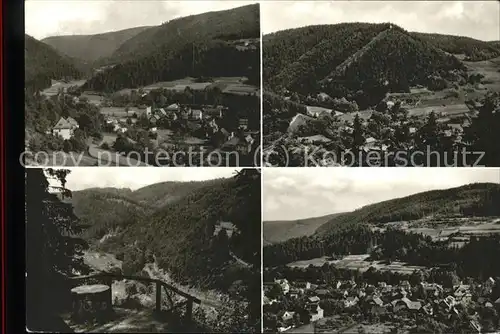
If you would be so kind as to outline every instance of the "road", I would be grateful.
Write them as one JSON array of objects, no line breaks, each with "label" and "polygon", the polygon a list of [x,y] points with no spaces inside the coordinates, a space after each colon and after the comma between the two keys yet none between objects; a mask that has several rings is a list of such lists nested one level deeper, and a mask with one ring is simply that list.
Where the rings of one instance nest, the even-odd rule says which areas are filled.
[{"label": "road", "polygon": [[90,142],[88,145],[87,152],[90,156],[98,160],[99,165],[110,166],[119,166],[136,167],[140,166],[141,167],[150,166],[150,165],[132,158],[128,158],[115,152],[108,151],[100,148],[101,143],[97,144]]},{"label": "road", "polygon": [[250,264],[237,257],[232,251],[229,251],[230,256],[236,261],[245,267],[251,268],[252,266],[252,264]]}]

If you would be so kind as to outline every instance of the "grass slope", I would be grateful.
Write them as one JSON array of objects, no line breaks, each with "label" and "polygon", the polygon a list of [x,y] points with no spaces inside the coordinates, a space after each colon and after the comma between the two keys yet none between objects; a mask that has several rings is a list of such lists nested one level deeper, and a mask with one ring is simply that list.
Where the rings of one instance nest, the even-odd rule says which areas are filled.
[{"label": "grass slope", "polygon": [[484,215],[489,214],[500,214],[500,184],[490,183],[475,183],[459,187],[442,190],[435,190],[416,194],[401,198],[381,202],[363,207],[352,212],[343,214],[332,219],[318,228],[316,233],[320,235],[327,235],[335,232],[336,230],[350,227],[357,224],[369,223],[374,224],[382,224],[394,221],[400,221],[417,219],[429,216],[443,214],[461,214],[473,211]]},{"label": "grass slope", "polygon": [[280,243],[290,239],[305,236],[309,236],[314,234],[317,228],[318,228],[340,214],[337,213],[323,216],[304,219],[283,221],[263,221],[263,234],[264,244]]}]

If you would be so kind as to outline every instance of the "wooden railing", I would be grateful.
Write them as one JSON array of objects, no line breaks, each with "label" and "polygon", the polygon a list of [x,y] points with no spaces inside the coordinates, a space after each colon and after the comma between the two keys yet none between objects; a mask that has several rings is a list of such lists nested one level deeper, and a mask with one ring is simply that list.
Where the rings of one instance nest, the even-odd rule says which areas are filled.
[{"label": "wooden railing", "polygon": [[[71,277],[70,280],[95,280],[103,282],[112,289],[112,283],[116,280],[131,280],[149,284],[155,284],[156,300],[155,310],[159,313],[162,311],[162,286],[165,290],[165,293],[171,304],[171,308],[165,311],[171,311],[185,305],[186,307],[186,320],[191,321],[193,308],[193,303],[201,304],[201,300],[182,291],[177,288],[176,287],[158,279],[136,276],[132,276],[107,273],[97,273],[90,275]],[[175,304],[172,299],[169,292],[173,292],[178,295],[186,299],[185,301]]]}]

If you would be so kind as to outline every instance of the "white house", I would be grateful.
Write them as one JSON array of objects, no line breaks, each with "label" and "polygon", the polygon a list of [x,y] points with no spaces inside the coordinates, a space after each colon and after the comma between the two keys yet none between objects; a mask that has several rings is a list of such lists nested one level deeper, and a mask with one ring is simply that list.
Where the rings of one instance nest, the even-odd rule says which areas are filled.
[{"label": "white house", "polygon": [[57,135],[62,137],[65,141],[69,139],[73,136],[74,132],[74,130],[78,128],[79,127],[77,121],[70,117],[67,118],[61,117],[52,130],[53,135]]},{"label": "white house", "polygon": [[324,310],[318,305],[316,305],[316,307],[310,309],[310,321],[313,322],[317,321],[323,318],[324,316]]},{"label": "white house", "polygon": [[191,119],[196,120],[202,120],[203,116],[203,112],[201,110],[193,109],[191,112]]}]

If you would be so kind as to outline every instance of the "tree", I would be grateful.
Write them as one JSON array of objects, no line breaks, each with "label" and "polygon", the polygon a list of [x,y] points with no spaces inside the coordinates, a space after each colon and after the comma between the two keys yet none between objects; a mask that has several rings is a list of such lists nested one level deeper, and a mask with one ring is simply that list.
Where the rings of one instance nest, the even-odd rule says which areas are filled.
[{"label": "tree", "polygon": [[364,132],[362,126],[361,120],[358,114],[356,114],[353,125],[353,131],[352,135],[353,139],[353,149],[358,150],[360,146],[361,146],[365,143]]},{"label": "tree", "polygon": [[84,151],[87,147],[86,139],[85,134],[82,130],[78,129],[76,129],[73,136],[70,140],[74,151],[79,152],[80,152]]},{"label": "tree", "polygon": [[73,147],[71,141],[67,140],[66,139],[63,143],[63,148],[64,152],[68,153],[72,151],[73,149]]},{"label": "tree", "polygon": [[281,287],[278,283],[274,283],[271,288],[267,293],[267,296],[272,299],[277,299],[283,295],[283,291]]},{"label": "tree", "polygon": [[[465,130],[465,140],[471,144],[471,151],[481,152],[485,152],[485,156],[480,163],[486,166],[500,166],[500,147],[498,144],[500,141],[500,113],[494,111],[499,107],[498,94],[491,94],[486,96],[481,107],[479,109],[479,113],[477,118],[473,119],[471,126]],[[476,160],[476,155],[470,158]]]},{"label": "tree", "polygon": [[[26,284],[27,306],[27,325],[32,330],[54,331],[52,316],[66,305],[69,295],[69,289],[67,278],[77,273],[85,274],[89,271],[82,258],[83,252],[88,246],[85,241],[75,236],[80,234],[84,230],[84,226],[80,224],[78,218],[74,215],[71,203],[66,203],[61,200],[72,196],[71,192],[65,188],[68,170],[38,169],[27,169],[25,173],[26,179],[26,189],[25,202],[27,233],[27,263],[26,267],[27,275]],[[60,186],[49,186],[49,180],[59,182]]]}]

